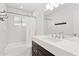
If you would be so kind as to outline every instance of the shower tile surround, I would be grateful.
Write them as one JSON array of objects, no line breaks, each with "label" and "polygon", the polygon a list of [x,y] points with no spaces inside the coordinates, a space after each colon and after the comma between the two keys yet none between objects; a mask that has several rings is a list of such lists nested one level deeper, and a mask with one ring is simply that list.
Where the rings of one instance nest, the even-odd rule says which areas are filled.
[{"label": "shower tile surround", "polygon": [[[14,8],[8,7],[7,10],[8,14],[7,12],[8,17],[9,18],[5,21],[1,23],[0,24],[0,34],[1,32],[0,37],[0,57],[1,55],[5,56],[3,55],[8,56],[29,56],[27,55],[31,56],[32,52],[31,54],[32,50],[31,52],[32,46],[32,37],[34,34],[34,32],[32,32],[36,29],[34,28],[35,26],[35,19],[33,17],[23,16],[26,15],[32,16],[31,15],[31,14],[29,11],[28,13],[24,11]],[[17,17],[21,17],[21,19],[23,22],[24,23],[28,24],[26,25],[28,26],[23,26],[24,24],[19,25],[21,26],[16,26],[14,21],[15,15]],[[1,8],[0,11],[3,11],[1,9],[4,9],[4,6],[6,8],[5,4],[0,4],[0,8]],[[19,14],[20,15],[17,14],[18,12]],[[25,14],[23,15],[21,14]],[[18,23],[20,23],[19,21]]]}]

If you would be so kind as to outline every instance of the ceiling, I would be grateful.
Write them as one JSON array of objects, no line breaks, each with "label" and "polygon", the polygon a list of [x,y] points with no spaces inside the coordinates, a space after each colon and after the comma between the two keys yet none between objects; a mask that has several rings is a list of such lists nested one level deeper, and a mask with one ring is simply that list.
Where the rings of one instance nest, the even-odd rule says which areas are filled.
[{"label": "ceiling", "polygon": [[40,9],[41,8],[45,8],[46,3],[7,3],[7,5],[6,3],[7,7],[20,9],[30,12],[34,12],[35,10],[39,8]]}]

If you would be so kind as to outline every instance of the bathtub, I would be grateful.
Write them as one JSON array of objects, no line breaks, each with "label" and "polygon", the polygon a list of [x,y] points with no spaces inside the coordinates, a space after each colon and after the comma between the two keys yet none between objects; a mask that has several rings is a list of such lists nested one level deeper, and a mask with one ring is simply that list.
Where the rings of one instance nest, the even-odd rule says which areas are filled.
[{"label": "bathtub", "polygon": [[5,56],[31,56],[32,54],[32,47],[30,46],[25,46],[27,45],[23,42],[18,42],[14,43],[9,43],[7,47],[5,49]]}]

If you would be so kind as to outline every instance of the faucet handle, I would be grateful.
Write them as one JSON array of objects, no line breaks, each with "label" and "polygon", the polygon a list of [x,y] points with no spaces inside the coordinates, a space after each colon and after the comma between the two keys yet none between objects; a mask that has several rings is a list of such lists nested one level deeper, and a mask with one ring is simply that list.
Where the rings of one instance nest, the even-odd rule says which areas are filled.
[{"label": "faucet handle", "polygon": [[64,36],[63,32],[60,32],[59,34],[60,38],[64,38]]}]

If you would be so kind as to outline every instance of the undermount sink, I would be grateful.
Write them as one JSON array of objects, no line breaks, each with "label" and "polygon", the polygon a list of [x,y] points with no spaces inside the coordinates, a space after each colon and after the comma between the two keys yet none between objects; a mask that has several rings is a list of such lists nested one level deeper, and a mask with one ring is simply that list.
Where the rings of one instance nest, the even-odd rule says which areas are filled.
[{"label": "undermount sink", "polygon": [[71,40],[74,41],[79,42],[79,37],[77,37],[73,36],[73,37],[67,39],[67,40]]},{"label": "undermount sink", "polygon": [[64,38],[60,39],[56,38],[54,38],[50,35],[42,35],[38,36],[38,35],[34,37],[33,41],[34,41],[43,47],[47,50],[51,52],[51,53],[55,53],[53,54],[60,56],[58,55],[63,55],[66,56],[64,55],[68,56],[72,56],[79,55],[79,38],[75,36],[65,35],[64,34]]},{"label": "undermount sink", "polygon": [[39,35],[37,36],[40,40],[44,40],[52,42],[59,42],[65,40],[70,40],[79,42],[79,38],[74,36],[66,35],[65,34],[63,38],[61,38],[55,37],[55,38],[51,35]]},{"label": "undermount sink", "polygon": [[[42,35],[37,37],[41,38],[40,39],[53,42],[59,42],[64,40],[77,40],[78,39],[78,43],[79,41],[79,39],[77,37],[70,36],[66,35],[63,36],[65,37],[61,38],[55,37],[55,38],[51,35],[44,35],[42,36]],[[75,38],[76,38],[76,39],[75,39]]]},{"label": "undermount sink", "polygon": [[63,40],[58,38],[53,38],[52,36],[48,35],[44,36],[40,36],[40,38],[39,36],[40,40],[44,40],[52,42],[58,42]]}]

